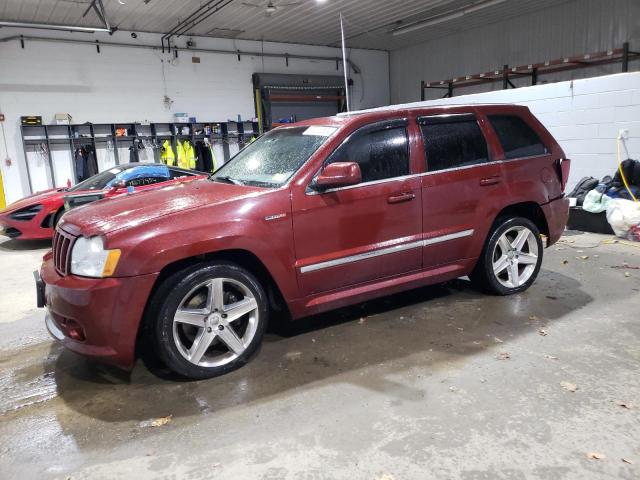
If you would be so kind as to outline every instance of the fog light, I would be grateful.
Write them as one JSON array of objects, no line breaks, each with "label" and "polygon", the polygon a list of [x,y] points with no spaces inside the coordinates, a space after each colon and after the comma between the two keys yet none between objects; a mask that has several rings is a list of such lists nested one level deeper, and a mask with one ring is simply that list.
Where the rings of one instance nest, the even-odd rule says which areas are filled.
[{"label": "fog light", "polygon": [[63,331],[65,335],[74,340],[82,342],[86,339],[86,337],[83,329],[75,320],[65,318],[60,322],[60,326]]}]

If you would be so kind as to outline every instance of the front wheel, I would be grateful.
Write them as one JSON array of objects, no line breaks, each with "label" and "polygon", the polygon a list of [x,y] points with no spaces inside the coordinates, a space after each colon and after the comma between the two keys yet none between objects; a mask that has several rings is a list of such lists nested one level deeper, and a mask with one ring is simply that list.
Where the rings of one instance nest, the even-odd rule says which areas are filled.
[{"label": "front wheel", "polygon": [[521,292],[529,288],[536,278],[540,270],[543,254],[543,246],[539,231],[535,224],[526,218],[521,217],[503,218],[497,221],[482,252],[474,271],[470,276],[473,283],[480,288],[499,295],[508,295]]},{"label": "front wheel", "polygon": [[266,295],[261,285],[250,272],[232,263],[218,262],[197,265],[177,273],[166,279],[154,295],[150,310],[151,335],[155,350],[163,362],[174,372],[193,379],[209,378],[223,374],[244,365],[259,346],[267,325],[268,307]]}]

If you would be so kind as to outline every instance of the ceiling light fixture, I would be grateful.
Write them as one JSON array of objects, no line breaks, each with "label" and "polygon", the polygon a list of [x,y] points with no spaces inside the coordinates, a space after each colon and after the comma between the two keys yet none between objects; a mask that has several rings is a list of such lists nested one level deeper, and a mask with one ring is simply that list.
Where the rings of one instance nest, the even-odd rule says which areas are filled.
[{"label": "ceiling light fixture", "polygon": [[401,35],[427,27],[443,23],[492,6],[500,4],[507,0],[487,0],[489,1],[476,2],[464,8],[448,13],[438,15],[413,23],[395,29],[390,32],[393,36]]}]

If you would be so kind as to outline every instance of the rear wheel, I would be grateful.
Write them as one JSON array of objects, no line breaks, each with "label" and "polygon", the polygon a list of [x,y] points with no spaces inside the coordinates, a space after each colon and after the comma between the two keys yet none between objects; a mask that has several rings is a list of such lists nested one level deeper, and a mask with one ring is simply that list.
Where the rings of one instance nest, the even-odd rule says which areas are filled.
[{"label": "rear wheel", "polygon": [[151,333],[156,352],[163,362],[174,372],[193,379],[209,378],[229,372],[245,364],[259,346],[266,327],[268,312],[266,296],[262,287],[251,273],[232,263],[210,263],[197,265],[177,273],[165,280],[154,296],[150,310],[152,326]]},{"label": "rear wheel", "polygon": [[504,217],[497,220],[474,270],[470,276],[473,283],[480,288],[499,295],[508,295],[524,291],[534,282],[539,272],[543,255],[543,246],[539,231],[535,224],[525,217],[508,218]]}]

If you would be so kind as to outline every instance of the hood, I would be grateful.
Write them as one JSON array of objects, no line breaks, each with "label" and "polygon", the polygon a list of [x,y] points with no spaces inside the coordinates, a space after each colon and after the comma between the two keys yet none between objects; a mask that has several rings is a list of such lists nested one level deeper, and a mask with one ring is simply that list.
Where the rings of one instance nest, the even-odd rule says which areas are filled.
[{"label": "hood", "polygon": [[87,236],[102,234],[139,225],[152,221],[157,218],[175,214],[199,207],[223,204],[233,200],[257,195],[266,191],[262,188],[225,184],[204,179],[176,184],[167,187],[140,192],[109,199],[100,200],[67,212],[62,220],[67,229],[75,233],[81,233]]},{"label": "hood", "polygon": [[2,211],[0,213],[7,213],[37,204],[41,203],[53,197],[58,196],[66,192],[66,188],[58,188],[38,192],[15,202],[9,205]]}]

